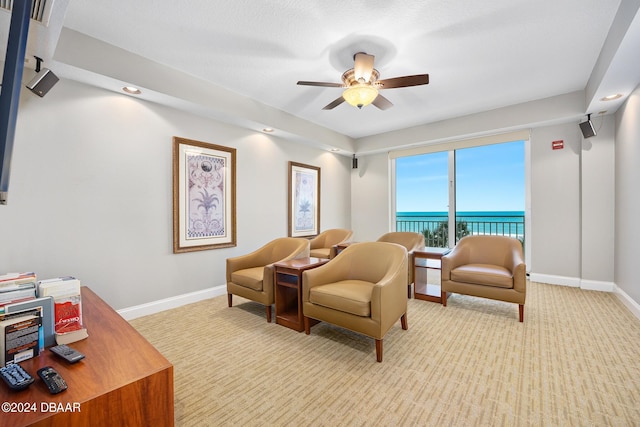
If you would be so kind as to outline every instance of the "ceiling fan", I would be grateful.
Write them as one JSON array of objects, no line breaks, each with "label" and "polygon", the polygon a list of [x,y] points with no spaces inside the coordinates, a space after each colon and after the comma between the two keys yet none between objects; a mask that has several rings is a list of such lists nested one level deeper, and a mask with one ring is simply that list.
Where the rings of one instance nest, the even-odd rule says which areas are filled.
[{"label": "ceiling fan", "polygon": [[362,52],[354,54],[354,68],[348,70],[342,74],[342,79],[343,83],[339,83],[304,81],[297,81],[298,85],[329,87],[337,87],[346,88],[341,96],[324,107],[323,110],[331,110],[346,101],[348,103],[360,109],[364,106],[372,104],[382,110],[386,110],[394,105],[385,97],[378,93],[378,90],[396,88],[424,85],[429,83],[429,74],[424,74],[412,75],[379,80],[379,72],[373,67],[374,63],[374,56]]}]

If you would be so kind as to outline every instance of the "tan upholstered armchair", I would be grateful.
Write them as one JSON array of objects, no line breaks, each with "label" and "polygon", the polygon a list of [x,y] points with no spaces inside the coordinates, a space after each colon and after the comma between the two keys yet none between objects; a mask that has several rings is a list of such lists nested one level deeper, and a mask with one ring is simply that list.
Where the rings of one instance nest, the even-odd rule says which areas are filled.
[{"label": "tan upholstered armchair", "polygon": [[334,246],[341,243],[349,241],[354,233],[350,230],[344,229],[329,229],[319,234],[314,238],[310,240],[310,256],[320,258],[331,259],[336,255]]},{"label": "tan upholstered armchair", "polygon": [[364,242],[350,245],[335,258],[323,266],[303,272],[303,292],[302,296],[305,331],[309,335],[312,319],[326,322],[375,338],[377,362],[381,362],[383,355],[382,341],[387,332],[400,318],[403,329],[407,330],[407,301],[405,290],[407,279],[407,257],[405,247],[395,244],[381,242]]},{"label": "tan upholstered armchair", "polygon": [[377,241],[380,242],[387,242],[399,244],[405,247],[408,253],[408,298],[411,298],[411,286],[414,281],[414,256],[413,251],[422,250],[425,248],[425,238],[421,233],[413,232],[390,232],[381,236]]},{"label": "tan upholstered armchair", "polygon": [[519,305],[519,321],[523,323],[526,292],[526,268],[523,258],[523,249],[520,241],[514,238],[503,236],[476,235],[463,237],[450,253],[442,257],[442,278],[441,287],[442,304],[446,306],[448,292],[464,294],[515,303]]},{"label": "tan upholstered armchair", "polygon": [[232,308],[232,298],[233,294],[240,296],[265,305],[267,321],[271,323],[271,306],[274,302],[274,272],[273,263],[309,256],[309,240],[302,238],[293,238],[287,237],[273,240],[252,253],[226,260],[226,273],[228,300],[228,306]]}]

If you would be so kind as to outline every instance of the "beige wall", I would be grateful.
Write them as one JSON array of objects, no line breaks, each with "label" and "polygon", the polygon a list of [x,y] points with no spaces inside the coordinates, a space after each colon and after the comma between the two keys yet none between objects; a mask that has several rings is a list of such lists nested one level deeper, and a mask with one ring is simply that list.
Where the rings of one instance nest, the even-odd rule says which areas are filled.
[{"label": "beige wall", "polygon": [[615,198],[615,282],[621,292],[630,297],[632,306],[640,313],[640,281],[638,277],[638,244],[640,240],[640,199],[639,195],[640,171],[640,86],[629,97],[624,105],[616,114],[616,132],[615,179],[616,183]]},{"label": "beige wall", "polygon": [[[359,155],[359,168],[352,171],[350,158],[217,122],[70,81],[62,81],[43,99],[23,93],[16,135],[8,205],[0,208],[0,271],[34,270],[43,278],[72,274],[94,289],[117,309],[211,289],[224,293],[224,261],[228,257],[246,253],[269,240],[286,234],[287,161],[291,160],[322,167],[322,228],[352,227],[356,240],[373,240],[390,229],[390,166],[387,153]],[[613,282],[637,302],[640,298],[635,272],[635,243],[640,239],[638,203],[633,196],[638,180],[639,98],[638,89],[617,116],[593,119],[602,121],[598,136],[583,142],[576,122],[533,128],[531,135],[530,157],[531,255],[530,270],[533,277],[553,283],[604,289]],[[174,135],[234,147],[238,149],[238,247],[176,255],[172,254],[171,177],[171,140]],[[549,146],[556,138],[565,140],[565,150],[553,151]],[[455,137],[455,123],[450,123],[449,139]],[[611,225],[615,217],[615,239],[611,239]],[[608,245],[615,247],[613,257]]]},{"label": "beige wall", "polygon": [[[584,141],[576,122],[534,128],[531,130],[528,180],[531,227],[527,232],[530,248],[528,269],[533,279],[542,282],[609,291],[613,289],[613,225],[615,208],[611,196],[614,191],[614,175],[613,116],[597,117],[596,126],[600,125],[598,136]],[[390,215],[388,202],[389,198],[390,167],[387,152],[363,157],[360,162],[368,167],[359,173],[352,175],[352,222],[355,234],[359,239],[373,239],[387,231]],[[552,141],[564,140],[564,150],[552,150]],[[386,209],[374,208],[373,202],[378,205],[386,204]]]},{"label": "beige wall", "polygon": [[[40,98],[23,89],[14,147],[8,205],[0,207],[0,272],[35,271],[41,279],[73,274],[115,308],[119,309],[214,288],[225,293],[225,258],[250,252],[270,240],[287,234],[288,160],[321,167],[322,189],[321,228],[350,227],[350,158],[188,114],[152,103],[62,79],[46,97]],[[172,254],[172,136],[194,139],[237,149],[237,247],[179,254]]]}]

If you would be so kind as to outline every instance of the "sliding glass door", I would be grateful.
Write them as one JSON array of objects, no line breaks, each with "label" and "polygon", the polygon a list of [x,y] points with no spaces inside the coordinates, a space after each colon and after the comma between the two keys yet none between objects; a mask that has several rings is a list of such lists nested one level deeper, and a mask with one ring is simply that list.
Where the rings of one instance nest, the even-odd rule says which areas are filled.
[{"label": "sliding glass door", "polygon": [[512,142],[479,146],[396,158],[395,169],[396,231],[420,231],[425,237],[425,245],[429,247],[453,247],[460,238],[470,234],[491,234],[506,235],[524,240],[525,180],[525,141]]},{"label": "sliding glass door", "polygon": [[513,142],[455,150],[455,213],[457,233],[456,241],[468,234],[481,234],[504,235],[519,238],[524,242],[525,179],[524,164],[524,141]]},{"label": "sliding glass door", "polygon": [[448,247],[449,199],[449,152],[437,152],[415,156],[403,157],[396,159],[396,231],[410,231],[422,233],[425,237],[425,244],[429,247]]}]

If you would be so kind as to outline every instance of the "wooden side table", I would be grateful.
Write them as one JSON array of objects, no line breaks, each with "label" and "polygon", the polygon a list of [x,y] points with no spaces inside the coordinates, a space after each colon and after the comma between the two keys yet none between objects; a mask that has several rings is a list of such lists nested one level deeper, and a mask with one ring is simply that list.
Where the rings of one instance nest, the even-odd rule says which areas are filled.
[{"label": "wooden side table", "polygon": [[442,303],[441,294],[440,278],[439,277],[436,284],[434,279],[430,284],[429,279],[428,270],[441,270],[442,257],[452,250],[449,248],[438,248],[428,247],[421,251],[414,251],[414,298],[431,302]]},{"label": "wooden side table", "polygon": [[299,332],[303,332],[304,328],[302,306],[302,273],[307,270],[317,267],[329,262],[329,260],[320,258],[306,258],[294,259],[274,264],[275,308],[276,323],[280,325],[288,327]]}]

